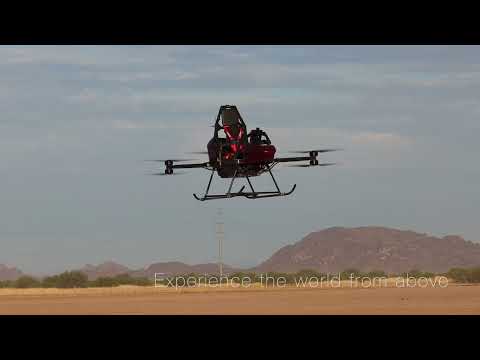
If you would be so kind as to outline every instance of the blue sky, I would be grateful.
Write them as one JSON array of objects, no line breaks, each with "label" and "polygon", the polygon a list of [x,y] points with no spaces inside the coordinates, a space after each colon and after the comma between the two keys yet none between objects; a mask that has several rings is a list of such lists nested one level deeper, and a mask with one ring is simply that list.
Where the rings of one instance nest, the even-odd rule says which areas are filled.
[{"label": "blue sky", "polygon": [[[478,165],[480,117],[480,50],[478,46],[20,46],[1,46],[0,51],[0,196],[0,263],[14,265],[31,272],[53,272],[111,259],[135,268],[157,261],[178,260],[193,263],[216,261],[215,225],[216,208],[223,208],[226,234],[224,262],[239,266],[255,265],[282,246],[299,240],[309,232],[332,226],[382,225],[439,235],[458,234],[469,240],[479,241],[480,171]],[[297,183],[297,190],[291,197],[254,201],[244,199],[199,203],[191,195],[203,192],[209,173],[198,169],[174,178],[145,176],[159,168],[143,159],[181,157],[186,152],[203,150],[212,132],[210,126],[221,104],[236,104],[250,129],[257,126],[266,130],[282,155],[289,150],[338,145],[346,150],[324,156],[325,161],[341,161],[340,167],[303,169],[277,168],[275,172],[282,189]],[[270,186],[268,177],[255,179],[259,187]],[[216,190],[224,190],[227,184],[216,177]]]}]

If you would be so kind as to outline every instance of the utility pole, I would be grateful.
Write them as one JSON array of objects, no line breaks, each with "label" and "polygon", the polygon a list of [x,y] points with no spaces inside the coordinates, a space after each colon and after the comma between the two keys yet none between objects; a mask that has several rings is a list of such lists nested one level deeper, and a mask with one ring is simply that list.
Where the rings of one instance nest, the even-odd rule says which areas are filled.
[{"label": "utility pole", "polygon": [[216,231],[216,236],[218,243],[218,264],[220,277],[224,276],[223,275],[223,243],[225,235],[224,230],[223,216],[223,212],[221,208],[217,209]]}]

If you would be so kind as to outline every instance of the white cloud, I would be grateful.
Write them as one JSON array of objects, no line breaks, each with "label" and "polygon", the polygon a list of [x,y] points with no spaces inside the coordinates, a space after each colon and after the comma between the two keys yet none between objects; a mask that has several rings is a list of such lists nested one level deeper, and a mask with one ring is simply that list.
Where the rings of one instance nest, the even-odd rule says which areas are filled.
[{"label": "white cloud", "polygon": [[121,46],[69,46],[65,45],[59,46],[52,46],[40,45],[38,46],[6,46],[0,47],[0,63],[9,64],[57,64],[107,66],[141,64],[149,63],[160,64],[171,64],[175,61],[172,55],[173,47],[160,47],[150,48],[155,52],[148,57],[141,56],[142,52],[131,50],[127,47]]}]

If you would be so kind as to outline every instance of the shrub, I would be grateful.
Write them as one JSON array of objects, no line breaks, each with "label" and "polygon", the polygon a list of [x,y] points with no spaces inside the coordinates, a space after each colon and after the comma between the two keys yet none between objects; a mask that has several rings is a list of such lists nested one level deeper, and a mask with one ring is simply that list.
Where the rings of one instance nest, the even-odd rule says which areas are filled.
[{"label": "shrub", "polygon": [[446,275],[448,277],[452,279],[456,282],[471,283],[479,283],[480,281],[480,267],[475,267],[473,268],[453,268],[448,271]]},{"label": "shrub", "polygon": [[45,278],[42,283],[43,287],[68,288],[82,288],[87,287],[88,283],[88,279],[86,275],[82,272],[78,271],[66,271],[66,272],[56,275]]},{"label": "shrub", "polygon": [[153,280],[150,279],[146,277],[140,277],[138,278],[132,278],[131,283],[129,283],[129,285],[146,286],[151,286],[154,284]]},{"label": "shrub", "polygon": [[386,278],[387,276],[387,275],[384,271],[380,270],[373,270],[365,274],[363,275],[371,279],[376,278]]},{"label": "shrub", "polygon": [[471,269],[471,282],[478,283],[480,282],[480,267],[476,267]]},{"label": "shrub", "polygon": [[4,281],[0,281],[0,288],[11,288],[15,287],[14,285],[14,281],[6,280]]},{"label": "shrub", "polygon": [[305,270],[301,270],[294,274],[294,279],[299,280],[307,281],[310,279],[316,279],[320,280],[326,278],[326,275],[319,272],[315,270],[309,269],[303,269]]},{"label": "shrub", "polygon": [[16,280],[13,285],[17,288],[36,288],[41,287],[41,282],[37,279],[33,277],[29,276],[22,276]]},{"label": "shrub", "polygon": [[[276,285],[291,284],[295,283],[295,278],[294,274],[290,273],[272,272],[266,272],[268,273],[261,274],[256,277],[257,281],[263,283],[261,284],[269,286]],[[261,276],[263,275],[263,280],[262,280]]]},{"label": "shrub", "polygon": [[228,278],[231,279],[232,282],[238,283],[242,283],[242,279],[244,281],[248,278],[250,283],[255,283],[257,280],[257,275],[254,273],[247,273],[241,272],[237,272],[229,275],[228,274]]},{"label": "shrub", "polygon": [[117,279],[110,277],[99,277],[93,281],[89,282],[89,286],[92,287],[113,287],[121,285]]},{"label": "shrub", "polygon": [[123,285],[129,285],[146,286],[153,285],[153,282],[147,278],[144,277],[140,278],[136,278],[132,277],[128,274],[121,274],[114,277],[100,277],[95,280],[90,282],[88,286],[97,287],[113,287]]},{"label": "shrub", "polygon": [[340,276],[341,280],[346,280],[350,279],[353,274],[353,278],[359,277],[363,277],[363,273],[356,269],[352,268],[346,270],[341,273],[340,272]]},{"label": "shrub", "polygon": [[406,278],[407,276],[411,278],[419,278],[423,277],[427,278],[431,278],[435,277],[435,274],[431,272],[423,272],[419,270],[415,269],[414,269],[402,274],[401,273],[401,277]]}]

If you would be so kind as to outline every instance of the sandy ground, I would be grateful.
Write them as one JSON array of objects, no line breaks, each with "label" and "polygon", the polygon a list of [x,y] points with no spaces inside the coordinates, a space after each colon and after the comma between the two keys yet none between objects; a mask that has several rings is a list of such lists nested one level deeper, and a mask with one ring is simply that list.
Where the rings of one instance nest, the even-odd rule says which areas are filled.
[{"label": "sandy ground", "polygon": [[257,287],[235,289],[231,288],[191,288],[187,289],[140,287],[123,287],[103,289],[0,289],[0,314],[480,314],[480,286],[470,285],[450,284],[446,287],[410,288],[382,287],[372,288],[354,288],[344,286],[340,288],[299,288],[294,286],[285,288],[271,288]]}]

